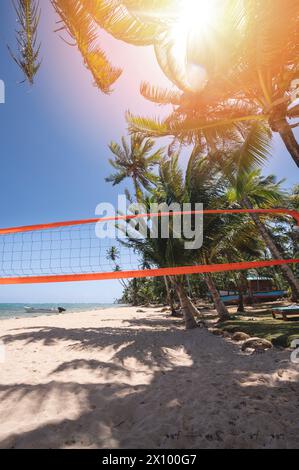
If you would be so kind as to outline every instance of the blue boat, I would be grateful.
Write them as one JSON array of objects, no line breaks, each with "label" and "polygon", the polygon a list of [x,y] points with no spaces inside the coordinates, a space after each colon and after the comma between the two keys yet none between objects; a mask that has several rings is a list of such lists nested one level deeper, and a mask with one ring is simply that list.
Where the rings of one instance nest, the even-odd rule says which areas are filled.
[{"label": "blue boat", "polygon": [[[248,304],[253,302],[256,303],[261,302],[274,301],[282,298],[287,296],[287,291],[273,288],[273,279],[268,277],[250,276],[247,279],[248,291],[243,293],[243,297],[244,303]],[[234,288],[226,290],[221,290],[220,293],[221,299],[225,304],[230,305],[238,304],[239,300],[239,292]],[[209,293],[209,299],[211,296]]]}]

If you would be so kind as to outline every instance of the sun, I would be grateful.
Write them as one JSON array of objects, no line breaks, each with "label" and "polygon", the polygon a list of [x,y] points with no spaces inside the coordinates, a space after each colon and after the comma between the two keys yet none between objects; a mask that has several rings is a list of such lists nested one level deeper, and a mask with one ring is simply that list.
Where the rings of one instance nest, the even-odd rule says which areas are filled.
[{"label": "sun", "polygon": [[210,35],[212,35],[212,31],[215,26],[219,16],[219,0],[180,0],[177,5],[176,14],[171,29],[170,35],[172,42],[172,56],[176,63],[176,67],[186,68],[186,72],[190,87],[194,91],[203,87],[206,81],[205,71],[200,65],[188,62],[188,50],[200,40],[204,40]]},{"label": "sun", "polygon": [[172,37],[179,41],[183,41],[190,35],[196,33],[207,34],[208,30],[212,28],[216,21],[219,9],[219,0],[181,0],[177,6],[177,12],[172,27]]},{"label": "sun", "polygon": [[183,0],[180,4],[179,9],[178,22],[178,26],[188,31],[192,30],[195,28],[204,28],[212,24],[215,19],[217,12],[217,2],[214,0]]}]

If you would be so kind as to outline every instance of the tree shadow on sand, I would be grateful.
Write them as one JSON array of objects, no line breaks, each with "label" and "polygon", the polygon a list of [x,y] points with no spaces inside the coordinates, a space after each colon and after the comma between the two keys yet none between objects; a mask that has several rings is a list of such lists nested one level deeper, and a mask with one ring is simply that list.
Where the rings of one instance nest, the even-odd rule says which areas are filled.
[{"label": "tree shadow on sand", "polygon": [[[111,363],[104,363],[95,359],[79,359],[63,362],[50,373],[51,380],[46,383],[33,385],[24,383],[0,385],[0,399],[11,403],[21,403],[27,400],[35,404],[32,413],[41,413],[55,397],[62,409],[69,403],[76,403],[77,414],[71,418],[65,418],[58,411],[55,420],[51,417],[38,424],[30,423],[30,429],[12,433],[0,441],[0,448],[52,448],[75,447],[110,448],[223,448],[290,447],[299,445],[299,384],[282,378],[274,384],[270,374],[277,373],[282,366],[272,361],[265,372],[262,355],[259,361],[247,356],[242,357],[242,367],[235,347],[203,330],[184,331],[180,329],[167,332],[162,324],[160,331],[144,328],[96,328],[68,329],[51,327],[33,328],[15,333],[2,338],[7,343],[22,341],[26,344],[34,343],[48,346],[59,340],[76,351],[87,350],[95,353],[105,347],[113,347],[115,354]],[[103,374],[122,373],[124,377],[133,372],[127,369],[126,361],[133,357],[138,360],[136,374],[139,368],[146,367],[151,374],[149,381],[141,384],[132,384],[124,380],[117,383],[103,381]],[[167,350],[180,349],[183,344],[185,353],[189,355],[190,366],[174,362]],[[81,383],[68,379],[75,370],[91,371],[94,380]],[[207,336],[209,334],[209,349],[205,348]],[[132,325],[138,326],[140,322],[131,321]]]},{"label": "tree shadow on sand", "polygon": [[[58,342],[65,342],[67,348],[79,351],[85,351],[102,350],[106,348],[112,348],[114,351],[114,359],[121,361],[129,357],[134,357],[141,363],[148,366],[156,365],[160,367],[167,367],[169,364],[169,357],[163,348],[175,348],[184,344],[187,332],[182,329],[175,328],[171,328],[169,321],[157,320],[145,320],[143,324],[140,320],[130,320],[127,327],[71,328],[49,327],[41,327],[23,328],[1,338],[5,344],[15,343],[19,341],[27,345],[34,343],[39,343],[44,346],[51,346]],[[167,324],[169,329],[164,329]],[[129,327],[134,325],[136,329]],[[180,320],[175,322],[179,324]]]}]

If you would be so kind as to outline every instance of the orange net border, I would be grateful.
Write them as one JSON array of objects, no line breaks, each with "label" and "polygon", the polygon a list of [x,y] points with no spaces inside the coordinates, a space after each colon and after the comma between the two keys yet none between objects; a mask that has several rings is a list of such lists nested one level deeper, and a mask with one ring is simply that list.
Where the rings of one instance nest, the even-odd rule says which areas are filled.
[{"label": "orange net border", "polygon": [[[289,264],[295,264],[299,263],[299,259],[283,259],[281,260],[257,261],[221,264],[199,265],[139,270],[76,274],[20,277],[0,278],[0,285],[45,283],[87,281],[121,279],[152,277],[169,276],[189,274],[196,274],[246,270],[256,268],[268,267]],[[240,209],[220,210],[211,210],[175,212],[163,212],[147,214],[128,215],[112,217],[87,219],[53,223],[0,229],[0,236],[8,234],[28,232],[63,227],[78,225],[83,225],[101,222],[115,221],[135,219],[149,217],[155,217],[172,216],[186,214],[190,215],[203,214],[250,214],[287,215],[294,218],[299,229],[299,212],[293,210],[283,209]]]}]

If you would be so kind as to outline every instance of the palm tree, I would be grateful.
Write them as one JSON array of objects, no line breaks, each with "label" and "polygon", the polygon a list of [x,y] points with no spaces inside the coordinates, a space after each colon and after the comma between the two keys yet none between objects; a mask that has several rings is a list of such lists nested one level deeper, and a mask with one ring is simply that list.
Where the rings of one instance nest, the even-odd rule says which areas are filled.
[{"label": "palm tree", "polygon": [[[201,201],[206,207],[215,208],[221,204],[221,198],[224,193],[223,180],[216,168],[211,165],[196,152],[192,152],[184,179],[183,173],[178,164],[178,153],[170,158],[164,158],[161,162],[159,168],[159,181],[155,194],[156,200],[169,204],[176,202],[181,204],[185,202],[194,203]],[[191,264],[207,264],[211,262],[216,247],[224,237],[225,231],[228,227],[227,221],[217,216],[206,216],[204,222],[205,233],[209,234],[205,238],[204,246],[199,250],[184,250],[185,254],[182,257],[183,262]],[[229,314],[221,299],[220,295],[213,278],[212,274],[206,274],[204,278],[213,299],[218,315],[221,320],[225,320],[229,318]],[[191,311],[194,306],[190,305]]]},{"label": "palm tree", "polygon": [[[109,159],[109,161],[112,166],[117,172],[105,178],[106,182],[110,182],[114,185],[120,184],[124,179],[128,178],[132,179],[135,191],[135,195],[137,203],[142,203],[143,194],[142,191],[141,186],[148,190],[150,189],[151,185],[155,183],[157,179],[152,170],[159,162],[162,155],[163,149],[159,149],[156,151],[152,151],[155,145],[155,141],[151,139],[145,139],[138,135],[131,136],[130,147],[123,136],[122,139],[122,147],[114,141],[109,146],[111,152],[115,155],[115,159]],[[134,305],[136,305],[137,293],[138,288],[136,279],[133,279]]]},{"label": "palm tree", "polygon": [[[208,208],[218,208],[225,205],[226,201],[224,197],[226,189],[225,181],[216,166],[196,152],[193,152],[189,161],[188,167],[184,179],[182,170],[178,167],[178,154],[170,158],[164,158],[161,162],[159,168],[159,181],[153,197],[159,201],[165,201],[169,204],[173,202],[189,202],[194,203],[200,201]],[[174,266],[180,263],[189,264],[209,264],[215,262],[232,262],[247,257],[256,258],[260,253],[261,243],[255,227],[247,218],[234,215],[227,216],[211,215],[204,217],[204,244],[199,250],[186,250],[182,249],[179,260],[174,249]],[[214,275],[207,273],[204,277],[219,316],[220,322],[229,319],[229,313],[222,301],[214,279]],[[192,305],[188,306],[192,310]]]},{"label": "palm tree", "polygon": [[162,147],[154,152],[155,141],[151,139],[145,139],[138,135],[131,136],[130,147],[123,136],[122,141],[122,147],[113,141],[109,146],[110,150],[115,155],[114,159],[109,159],[110,163],[117,172],[106,178],[106,182],[110,182],[114,185],[121,183],[124,179],[128,178],[132,179],[135,191],[135,195],[137,202],[141,202],[142,198],[142,187],[148,190],[156,183],[157,179],[156,175],[153,174],[152,170],[159,162],[162,156],[163,151]]},{"label": "palm tree", "polygon": [[[204,89],[194,90],[188,86],[187,69],[176,64],[176,55],[172,52],[177,40],[173,36],[173,24],[169,26],[168,31],[155,46],[160,65],[169,79],[176,85],[177,90],[164,90],[146,83],[141,85],[141,93],[148,99],[156,103],[174,105],[174,111],[164,120],[149,119],[127,114],[132,132],[142,132],[149,136],[163,136],[170,135],[184,141],[195,143],[215,144],[222,137],[239,129],[241,124],[257,121],[265,123],[271,131],[279,133],[294,161],[299,167],[299,148],[293,130],[299,123],[290,124],[289,119],[299,118],[299,105],[293,107],[294,95],[294,88],[299,78],[299,35],[299,4],[297,0],[251,0],[243,2],[235,0],[226,3],[227,7],[221,18],[220,33],[214,34],[212,46],[199,35],[190,35],[190,40],[186,42],[186,61],[206,69],[208,73],[208,80]],[[227,58],[222,61],[220,54]]]},{"label": "palm tree", "polygon": [[[276,182],[276,178],[272,175],[264,178],[261,174],[261,170],[257,169],[247,168],[247,170],[241,169],[234,172],[227,172],[227,176],[230,182],[231,187],[228,192],[227,196],[230,203],[239,205],[239,207],[248,209],[257,208],[265,208],[280,205],[284,195],[280,187],[280,182]],[[260,216],[256,214],[250,214],[250,215],[267,247],[271,253],[273,258],[278,259],[283,259],[284,255],[282,249],[277,243],[271,234],[269,229]],[[299,281],[295,276],[291,268],[287,265],[282,265],[281,270],[292,291],[292,296],[293,300],[299,300]]]},{"label": "palm tree", "polygon": [[[224,263],[231,263],[240,261],[240,259],[248,261],[252,261],[262,257],[265,249],[265,246],[260,237],[257,229],[254,223],[246,217],[240,217],[239,215],[236,217],[232,217],[230,221],[229,229],[226,233],[225,237],[217,246],[217,255],[222,257]],[[243,271],[232,273],[233,279],[239,293],[239,297],[238,312],[245,312],[244,301],[244,294],[248,288],[246,276]]]},{"label": "palm tree", "polygon": [[[219,208],[223,203],[223,196],[225,189],[224,181],[216,166],[209,163],[195,148],[191,155],[186,172],[185,182],[186,200],[195,203],[199,201],[206,207],[211,208]],[[218,216],[209,215],[204,217],[204,231],[206,235],[203,246],[198,253],[196,261],[200,264],[210,264],[216,257],[217,247],[220,241],[224,239],[226,230],[228,230],[229,226],[228,220]],[[210,272],[203,276],[211,295],[218,314],[221,321],[227,320],[229,316],[228,310],[222,301],[213,276]]]},{"label": "palm tree", "polygon": [[[173,237],[171,223],[170,226],[170,238],[162,238],[160,235],[158,238],[149,236],[141,239],[135,236],[133,232],[130,232],[127,241],[122,240],[121,243],[139,253],[142,257],[142,265],[147,268],[154,267],[166,267],[182,265],[186,263],[188,257],[190,262],[190,253],[186,253],[184,249],[183,240],[179,239]],[[183,276],[170,277],[179,299],[185,323],[186,329],[196,328],[197,324],[195,319],[195,315],[199,315],[199,313],[192,304],[186,293],[184,280]],[[154,197],[152,198],[146,197],[142,202],[150,212],[150,204],[157,201]],[[152,230],[150,222],[148,220],[148,233]],[[157,224],[160,224],[159,219]]]}]

